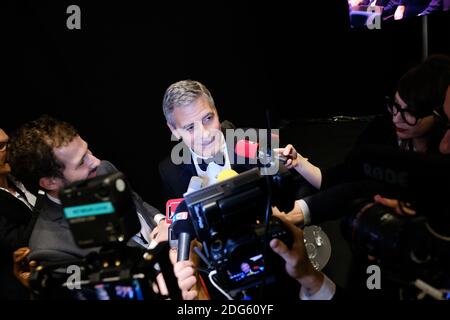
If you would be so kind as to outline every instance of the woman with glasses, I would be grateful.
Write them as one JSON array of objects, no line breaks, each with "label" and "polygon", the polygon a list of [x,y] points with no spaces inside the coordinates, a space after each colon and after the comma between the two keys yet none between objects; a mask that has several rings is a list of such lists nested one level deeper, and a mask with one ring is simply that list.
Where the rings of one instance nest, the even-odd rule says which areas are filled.
[{"label": "woman with glasses", "polygon": [[35,196],[28,192],[22,184],[15,179],[10,174],[11,169],[7,161],[7,155],[9,144],[9,137],[0,127],[0,285],[0,300],[8,299],[6,300],[28,299],[29,295],[28,291],[15,277],[13,271],[13,253],[18,249],[28,245],[28,239],[32,230],[33,221],[32,214],[34,205],[36,200]]},{"label": "woman with glasses", "polygon": [[[407,72],[398,82],[397,90],[393,98],[386,98],[387,112],[382,116],[374,119],[356,141],[355,146],[368,145],[378,145],[398,147],[403,150],[432,153],[438,153],[439,142],[444,132],[441,124],[442,116],[442,107],[445,97],[446,90],[450,82],[450,57],[442,55],[437,55],[430,57],[421,64]],[[323,189],[341,182],[349,173],[344,164],[339,165],[328,170],[324,173],[296,151],[291,144],[275,151],[291,158],[285,164],[289,168],[294,168],[309,182],[318,189]]]},{"label": "woman with glasses", "polygon": [[[438,153],[440,141],[444,133],[442,111],[442,107],[445,97],[446,90],[450,83],[450,57],[438,55],[430,57],[420,65],[407,72],[399,81],[396,92],[393,98],[387,100],[387,112],[383,116],[377,117],[370,123],[354,144],[356,148],[365,145],[389,146],[403,150],[427,153]],[[324,190],[344,183],[353,181],[353,169],[349,163],[345,162],[335,166],[323,172],[311,163],[299,153],[295,149],[291,144],[275,151],[290,158],[286,163],[287,168],[294,168],[313,186],[317,189]],[[289,214],[288,219],[297,224],[319,223],[330,218],[325,212],[319,219],[319,213],[313,214],[310,207],[313,202],[317,203],[330,200],[318,193],[309,197],[296,201],[294,209]],[[277,208],[273,212],[278,213]]]}]

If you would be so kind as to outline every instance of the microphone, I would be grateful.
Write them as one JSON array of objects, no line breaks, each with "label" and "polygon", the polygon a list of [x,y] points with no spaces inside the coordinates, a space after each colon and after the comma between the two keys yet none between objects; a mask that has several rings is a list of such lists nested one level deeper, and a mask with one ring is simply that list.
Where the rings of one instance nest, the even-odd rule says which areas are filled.
[{"label": "microphone", "polygon": [[176,212],[172,219],[172,223],[171,227],[174,234],[178,240],[177,257],[177,261],[184,261],[189,259],[190,245],[191,241],[194,237],[195,231],[191,222],[189,218],[188,209],[185,201],[182,201],[177,208]]},{"label": "microphone", "polygon": [[[235,153],[239,156],[248,159],[255,159],[260,160],[263,164],[270,163],[270,160],[268,154],[261,150],[259,144],[255,142],[248,140],[239,140],[236,144],[235,149]],[[275,155],[274,158],[278,160],[284,164],[288,159],[287,157],[280,155]]]},{"label": "microphone", "polygon": [[224,169],[219,173],[217,177],[217,181],[215,182],[220,182],[224,180],[229,179],[233,177],[238,175],[238,174],[235,170],[229,169]]}]

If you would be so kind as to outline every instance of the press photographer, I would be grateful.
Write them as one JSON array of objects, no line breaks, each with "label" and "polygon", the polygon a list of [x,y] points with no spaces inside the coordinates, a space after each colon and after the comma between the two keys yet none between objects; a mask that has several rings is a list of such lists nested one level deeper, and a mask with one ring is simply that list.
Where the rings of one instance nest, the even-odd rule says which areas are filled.
[{"label": "press photographer", "polygon": [[70,184],[59,193],[64,211],[64,215],[76,245],[84,249],[99,248],[81,259],[54,263],[42,263],[31,273],[30,284],[36,298],[51,299],[111,300],[122,299],[134,299],[138,300],[170,298],[181,299],[174,275],[172,263],[169,259],[169,247],[167,242],[161,242],[154,248],[147,250],[129,241],[140,229],[139,219],[136,215],[130,189],[122,173],[118,172]]}]

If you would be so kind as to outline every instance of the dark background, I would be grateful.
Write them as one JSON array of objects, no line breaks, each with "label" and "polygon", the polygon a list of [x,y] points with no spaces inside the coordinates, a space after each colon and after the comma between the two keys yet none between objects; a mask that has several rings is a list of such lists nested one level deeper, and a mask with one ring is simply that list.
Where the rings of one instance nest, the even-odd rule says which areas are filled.
[{"label": "dark background", "polygon": [[[156,165],[170,150],[170,132],[166,127],[161,105],[163,94],[169,84],[188,77],[203,82],[212,92],[222,120],[227,119],[239,126],[265,127],[264,108],[270,108],[274,128],[288,128],[291,136],[303,134],[301,127],[295,125],[304,119],[328,117],[335,115],[368,115],[381,112],[383,95],[393,92],[397,79],[408,69],[421,61],[421,19],[417,18],[384,25],[381,30],[349,29],[346,1],[322,1],[311,4],[282,1],[262,3],[219,1],[149,1],[145,4],[129,1],[116,2],[82,1],[2,1],[0,13],[2,50],[1,75],[3,81],[0,126],[10,132],[20,124],[45,113],[73,123],[98,157],[109,160],[128,175],[136,190],[149,202],[162,209],[165,202]],[[449,53],[449,17],[448,13],[429,16],[430,53]],[[67,30],[66,25],[66,9],[71,3],[81,6],[81,30]],[[335,147],[337,143],[329,136],[326,140]],[[301,139],[314,141],[313,135]],[[334,154],[330,154],[327,162],[332,162]]]}]

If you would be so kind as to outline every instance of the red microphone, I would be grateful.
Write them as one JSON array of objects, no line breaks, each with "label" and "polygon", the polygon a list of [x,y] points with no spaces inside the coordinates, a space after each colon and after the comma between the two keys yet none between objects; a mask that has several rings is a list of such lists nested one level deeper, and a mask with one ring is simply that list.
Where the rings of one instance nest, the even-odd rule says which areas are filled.
[{"label": "red microphone", "polygon": [[172,222],[172,218],[178,206],[184,199],[185,198],[180,198],[176,199],[169,199],[166,204],[166,223],[171,224]]}]

